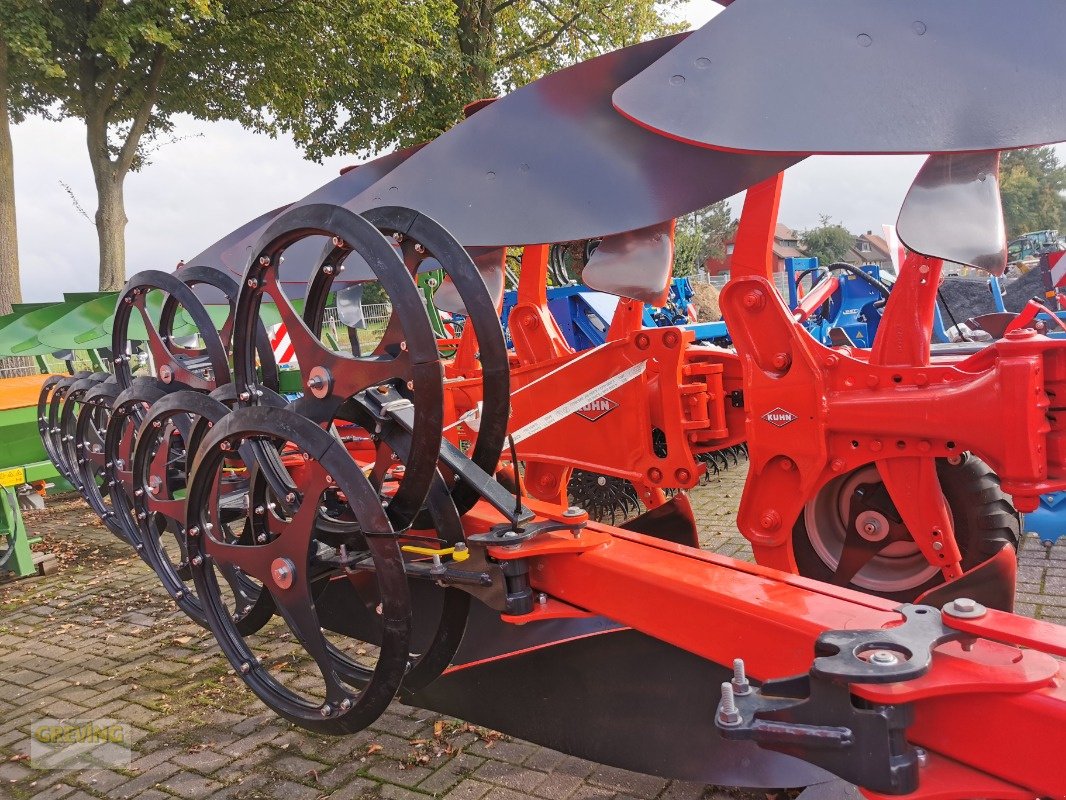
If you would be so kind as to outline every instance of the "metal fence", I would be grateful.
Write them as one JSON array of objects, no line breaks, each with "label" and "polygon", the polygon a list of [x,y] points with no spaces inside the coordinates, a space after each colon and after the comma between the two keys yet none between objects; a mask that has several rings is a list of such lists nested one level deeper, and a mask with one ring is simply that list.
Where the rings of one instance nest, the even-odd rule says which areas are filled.
[{"label": "metal fence", "polygon": [[[392,313],[392,306],[388,303],[380,304],[362,304],[362,313],[367,327],[387,323]],[[324,320],[325,324],[337,325],[341,324],[337,307],[329,306],[324,311]]]},{"label": "metal fence", "polygon": [[[358,337],[361,350],[365,352],[375,347],[379,342],[392,314],[392,307],[390,303],[362,304],[363,323],[355,327]],[[349,344],[350,329],[341,322],[338,307],[330,306],[324,309],[324,327],[338,344]]]},{"label": "metal fence", "polygon": [[[725,275],[709,275],[703,272],[698,272],[689,277],[692,282],[711,285],[721,290],[729,280],[729,276]],[[783,297],[787,299],[788,293],[788,283],[787,274],[783,272],[775,272],[773,275],[773,282],[779,294]]]}]

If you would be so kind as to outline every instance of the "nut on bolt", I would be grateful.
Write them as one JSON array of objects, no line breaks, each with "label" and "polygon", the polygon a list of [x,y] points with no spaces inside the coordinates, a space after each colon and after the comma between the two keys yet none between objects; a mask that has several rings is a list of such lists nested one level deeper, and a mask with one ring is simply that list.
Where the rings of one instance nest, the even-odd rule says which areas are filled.
[{"label": "nut on bolt", "polygon": [[751,693],[752,689],[746,677],[745,664],[743,659],[738,658],[733,660],[733,678],[731,682],[734,695],[739,696],[745,696]]},{"label": "nut on bolt", "polygon": [[986,607],[971,598],[957,598],[943,606],[942,611],[945,615],[958,618],[978,618],[985,615],[987,611]]},{"label": "nut on bolt", "polygon": [[736,727],[742,724],[743,720],[735,702],[734,689],[731,682],[723,682],[721,685],[721,701],[718,708],[717,717],[717,721],[720,726],[727,727]]}]

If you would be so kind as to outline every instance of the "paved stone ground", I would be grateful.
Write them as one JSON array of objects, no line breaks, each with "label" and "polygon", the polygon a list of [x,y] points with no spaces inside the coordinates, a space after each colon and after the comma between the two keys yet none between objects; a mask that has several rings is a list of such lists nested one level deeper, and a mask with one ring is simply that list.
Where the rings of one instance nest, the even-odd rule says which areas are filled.
[{"label": "paved stone ground", "polygon": [[[369,730],[340,740],[314,736],[280,721],[247,692],[217,651],[211,636],[176,612],[149,569],[104,530],[79,498],[53,501],[49,510],[27,516],[29,530],[46,538],[42,546],[59,554],[61,567],[56,575],[0,585],[0,797],[81,800],[88,798],[306,798],[416,800],[439,796],[451,800],[517,800],[524,797],[564,800],[743,798],[753,800],[776,795],[673,782],[594,764],[397,703]],[[133,761],[128,769],[81,771],[35,771],[27,762],[29,724],[42,718],[112,717],[133,729]],[[1066,542],[1049,552],[1031,539],[1023,546],[1019,601],[1024,612],[1066,622]],[[743,464],[692,494],[707,549],[748,559],[751,551],[732,526],[745,472]]]}]

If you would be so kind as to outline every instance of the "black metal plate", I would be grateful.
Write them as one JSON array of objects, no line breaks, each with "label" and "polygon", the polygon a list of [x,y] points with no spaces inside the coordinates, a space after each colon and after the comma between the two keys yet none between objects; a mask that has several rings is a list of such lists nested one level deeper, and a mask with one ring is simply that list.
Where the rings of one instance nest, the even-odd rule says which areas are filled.
[{"label": "black metal plate", "polygon": [[611,96],[615,89],[657,60],[685,37],[677,35],[628,47],[544,77],[488,105],[423,148],[349,206],[357,211],[375,205],[399,205],[417,209],[442,224],[466,247],[512,245],[572,241],[643,228],[690,212],[732,195],[793,165],[796,158],[732,155],[684,145],[630,123],[612,109]]},{"label": "black metal plate", "polygon": [[1002,275],[1007,265],[1007,243],[998,176],[1000,155],[996,152],[933,155],[926,161],[912,185],[904,202],[897,223],[897,234],[906,247],[917,253],[985,270],[995,275]]},{"label": "black metal plate", "polygon": [[1066,3],[1053,0],[745,0],[731,6],[614,94],[619,112],[673,138],[727,150],[772,153],[926,153],[1007,149],[1066,140],[1066,49],[1062,45],[1062,32],[1066,27]]},{"label": "black metal plate", "polygon": [[[186,263],[190,265],[207,266],[225,270],[241,280],[253,247],[269,224],[282,213],[291,208],[319,203],[343,205],[392,170],[419,149],[420,145],[391,153],[347,169],[340,175],[294,203],[266,213],[250,221],[224,237]],[[295,293],[289,296],[303,296],[303,287],[325,250],[328,243],[324,237],[311,237],[298,243],[286,253],[286,267],[283,281],[288,291],[290,283]],[[362,275],[370,275],[372,271],[353,254],[349,269]]]},{"label": "black metal plate", "polygon": [[753,743],[721,739],[713,723],[721,683],[731,677],[732,671],[631,629],[604,630],[602,619],[550,621],[523,626],[508,625],[484,606],[475,603],[457,660],[469,666],[446,673],[417,694],[401,694],[402,701],[438,711],[593,761],[645,773],[708,784],[775,788],[810,785],[831,779],[828,773],[794,758],[759,748]]}]

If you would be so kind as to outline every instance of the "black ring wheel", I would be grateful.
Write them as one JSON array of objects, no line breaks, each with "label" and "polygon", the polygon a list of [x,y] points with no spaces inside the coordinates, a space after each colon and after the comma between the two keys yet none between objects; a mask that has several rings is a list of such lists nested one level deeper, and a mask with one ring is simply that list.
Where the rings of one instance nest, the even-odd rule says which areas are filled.
[{"label": "black ring wheel", "polygon": [[[253,251],[238,301],[234,351],[235,380],[239,391],[254,394],[256,377],[253,341],[264,293],[271,297],[287,329],[308,386],[300,410],[321,424],[328,424],[347,401],[368,389],[388,384],[413,404],[412,452],[419,454],[408,466],[403,480],[390,500],[388,515],[397,530],[409,526],[422,507],[436,471],[443,424],[443,375],[435,340],[418,288],[391,244],[365,219],[339,206],[313,204],[288,211],[271,224]],[[342,354],[323,345],[313,327],[319,328],[327,293],[317,291],[327,270],[332,274],[353,251],[368,264],[390,300],[397,326],[390,326],[376,350],[365,358]],[[312,284],[303,315],[298,314],[281,287],[280,265],[286,248],[313,235],[327,237],[334,245],[323,257]]]},{"label": "black ring wheel", "polygon": [[[385,710],[397,692],[405,672],[411,628],[410,595],[395,534],[373,488],[340,442],[309,420],[287,410],[252,407],[232,411],[205,436],[196,453],[188,497],[189,554],[193,577],[209,624],[227,658],[256,695],[279,715],[313,731],[331,734],[353,733],[368,726]],[[357,690],[340,672],[342,668],[322,630],[314,604],[311,583],[325,578],[314,528],[322,496],[330,492],[342,497],[362,533],[363,557],[373,568],[355,574],[372,577],[377,583],[381,629],[377,660],[362,688]],[[311,456],[291,502],[287,520],[273,515],[267,539],[228,543],[213,536],[214,522],[220,519],[216,487],[227,458],[253,438],[264,448],[289,443]],[[273,597],[279,614],[303,650],[313,660],[321,681],[319,697],[283,683],[238,631],[221,597],[215,566],[231,565],[259,581]],[[346,579],[348,570],[338,569],[335,579]]]}]

